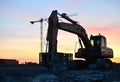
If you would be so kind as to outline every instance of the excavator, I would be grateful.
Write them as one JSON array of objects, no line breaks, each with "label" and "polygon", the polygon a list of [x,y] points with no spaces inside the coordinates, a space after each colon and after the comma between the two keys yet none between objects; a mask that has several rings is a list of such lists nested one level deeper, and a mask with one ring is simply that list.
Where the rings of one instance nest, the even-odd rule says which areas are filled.
[{"label": "excavator", "polygon": [[[57,63],[63,60],[60,60],[58,55],[61,54],[57,52],[57,38],[58,30],[60,29],[74,34],[78,36],[79,43],[81,47],[78,50],[75,54],[75,58],[83,58],[85,63],[87,64],[85,65],[98,64],[101,66],[105,66],[107,67],[112,66],[112,61],[108,58],[113,58],[113,51],[112,49],[107,47],[107,44],[105,36],[104,36],[100,34],[95,36],[91,35],[89,39],[85,29],[79,24],[75,21],[68,17],[66,13],[61,13],[63,14],[58,13],[57,10],[53,10],[48,20],[48,27],[47,38],[46,38],[49,43],[49,45],[48,52],[46,53],[42,53],[43,64],[45,62],[51,66],[52,67],[56,67],[56,66],[61,64]],[[68,21],[69,22],[59,22],[58,16],[60,16]],[[81,65],[79,64],[81,63],[77,63],[77,66]],[[77,61],[82,61],[80,60],[79,60]]]}]

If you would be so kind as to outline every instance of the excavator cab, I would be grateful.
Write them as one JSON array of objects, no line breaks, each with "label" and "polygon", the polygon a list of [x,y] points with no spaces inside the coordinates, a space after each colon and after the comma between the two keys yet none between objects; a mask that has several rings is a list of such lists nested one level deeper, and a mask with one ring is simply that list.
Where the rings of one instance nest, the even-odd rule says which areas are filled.
[{"label": "excavator cab", "polygon": [[103,36],[99,34],[100,35],[94,36],[91,35],[90,40],[92,46],[96,48],[101,52],[105,52],[105,48],[107,47],[106,40],[107,39]]},{"label": "excavator cab", "polygon": [[[91,47],[88,49],[90,49],[89,52],[89,57],[95,58],[99,58],[102,57],[102,56],[105,52],[107,47],[106,40],[107,39],[103,36],[99,34],[100,35],[93,36],[92,34],[90,37],[90,41]],[[83,48],[79,48],[77,54],[76,52],[75,56],[81,58],[86,58],[86,54],[85,56],[86,52],[85,50],[87,49]]]},{"label": "excavator cab", "polygon": [[[101,58],[112,58],[113,57],[113,53],[112,49],[108,48],[106,42],[106,38],[103,36],[99,34],[100,35],[95,36],[91,35],[90,40],[90,42],[93,48],[97,50],[94,51],[99,54],[95,54],[96,57]],[[91,50],[91,51],[95,52],[92,50]]]}]

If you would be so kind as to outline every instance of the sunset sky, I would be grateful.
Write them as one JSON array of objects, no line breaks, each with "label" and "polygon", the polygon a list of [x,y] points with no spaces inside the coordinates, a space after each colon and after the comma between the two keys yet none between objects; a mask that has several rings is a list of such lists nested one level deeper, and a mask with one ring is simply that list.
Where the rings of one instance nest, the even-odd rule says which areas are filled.
[{"label": "sunset sky", "polygon": [[[38,62],[39,53],[40,49],[40,24],[38,23],[31,25],[29,22],[33,20],[38,20],[41,18],[48,18],[52,11],[53,10],[58,10],[59,13],[67,13],[68,15],[72,15],[77,13],[77,16],[71,16],[71,18],[79,22],[86,30],[89,37],[91,34],[95,35],[99,34],[99,33],[107,37],[107,43],[108,47],[112,48],[114,52],[114,57],[120,57],[120,7],[120,0],[50,0],[0,0],[0,58],[5,58],[16,59],[20,61],[20,63],[22,63],[26,61]],[[68,52],[73,53],[75,49],[75,44],[78,40],[76,35],[66,32],[59,30],[58,39],[58,51],[61,52]],[[43,40],[44,48],[44,52],[45,50],[46,37],[47,29],[47,25],[48,27],[47,21],[43,21],[44,42]],[[61,17],[60,20],[64,21]]]}]

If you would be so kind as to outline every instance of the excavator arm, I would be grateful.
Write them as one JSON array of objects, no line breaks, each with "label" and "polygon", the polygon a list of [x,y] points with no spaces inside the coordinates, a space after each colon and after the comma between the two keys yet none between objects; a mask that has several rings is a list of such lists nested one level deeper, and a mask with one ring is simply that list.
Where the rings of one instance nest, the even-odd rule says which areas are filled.
[{"label": "excavator arm", "polygon": [[59,24],[59,29],[69,32],[73,33],[74,34],[78,35],[78,39],[79,38],[82,40],[86,50],[89,50],[90,46],[90,42],[87,36],[87,34],[84,28],[80,25],[76,24],[73,24],[61,22]]},{"label": "excavator arm", "polygon": [[[58,20],[58,16],[56,16],[61,14],[58,14],[56,10],[52,12],[49,18],[48,24],[49,23],[47,35],[47,41],[49,41],[49,45],[48,52],[51,57],[51,59],[50,59],[52,64],[55,63],[57,63],[57,58],[58,60],[57,55],[57,39],[58,29],[59,29],[72,33],[77,35],[78,36],[81,47],[82,48],[81,40],[82,40],[85,47],[86,48],[82,49],[82,51],[86,52],[85,53],[81,55],[84,55],[84,57],[88,56],[90,48],[91,45],[89,40],[87,36],[86,30],[80,25],[78,24],[73,20],[68,17],[69,16],[61,15],[61,17],[62,17],[69,21],[70,22],[72,23],[68,23],[60,22]],[[78,54],[80,54],[79,51],[80,53],[81,48],[78,52]],[[54,67],[53,65],[52,67]]]}]

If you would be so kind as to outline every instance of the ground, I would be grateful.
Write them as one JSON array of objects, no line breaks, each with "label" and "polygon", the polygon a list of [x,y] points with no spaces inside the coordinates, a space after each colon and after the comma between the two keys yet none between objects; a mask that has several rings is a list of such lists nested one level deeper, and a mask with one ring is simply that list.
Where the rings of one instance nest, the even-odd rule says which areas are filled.
[{"label": "ground", "polygon": [[99,70],[97,69],[86,69],[70,70],[61,70],[54,72],[47,68],[42,66],[28,66],[12,67],[1,67],[0,70],[0,82],[120,82],[120,64],[115,64],[112,68]]}]

